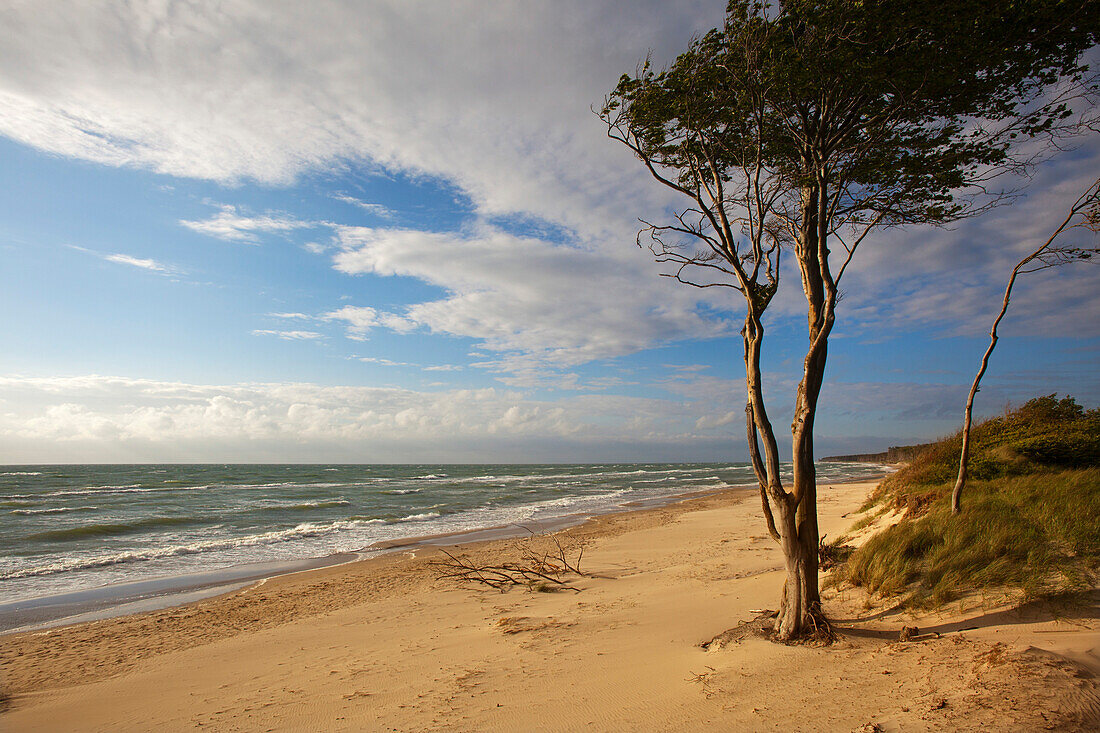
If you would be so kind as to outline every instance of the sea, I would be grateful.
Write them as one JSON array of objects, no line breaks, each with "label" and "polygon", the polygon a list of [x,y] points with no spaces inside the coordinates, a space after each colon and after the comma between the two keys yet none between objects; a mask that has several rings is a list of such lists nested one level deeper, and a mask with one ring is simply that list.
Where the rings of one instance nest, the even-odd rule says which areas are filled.
[{"label": "sea", "polygon": [[[188,584],[163,579],[214,576],[226,582],[252,576],[234,569],[249,568],[259,575],[300,567],[302,561],[366,556],[402,539],[507,527],[520,533],[604,513],[668,502],[687,494],[755,485],[750,466],[738,463],[667,464],[419,465],[72,465],[0,466],[0,630],[17,626],[15,614],[5,623],[5,612],[49,605],[49,598],[99,598],[99,606],[109,605],[112,588],[141,589],[141,593],[114,593],[117,600],[182,590]],[[881,476],[881,467],[854,463],[818,463],[819,484]]]}]

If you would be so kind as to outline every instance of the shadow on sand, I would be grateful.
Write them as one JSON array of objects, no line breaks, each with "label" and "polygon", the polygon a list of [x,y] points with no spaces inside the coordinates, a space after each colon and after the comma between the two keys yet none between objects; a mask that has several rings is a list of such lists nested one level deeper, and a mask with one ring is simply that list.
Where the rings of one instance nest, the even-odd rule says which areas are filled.
[{"label": "shadow on sand", "polygon": [[[1093,590],[1081,593],[1070,593],[1034,600],[1012,608],[1000,609],[931,626],[921,626],[919,638],[997,626],[1006,626],[1055,620],[1068,622],[1100,619],[1100,590]],[[899,631],[906,621],[902,618],[903,608],[898,605],[865,617],[831,619],[834,630],[846,636],[874,639],[897,640]],[[866,628],[860,625],[872,621],[897,622],[897,628]]]}]

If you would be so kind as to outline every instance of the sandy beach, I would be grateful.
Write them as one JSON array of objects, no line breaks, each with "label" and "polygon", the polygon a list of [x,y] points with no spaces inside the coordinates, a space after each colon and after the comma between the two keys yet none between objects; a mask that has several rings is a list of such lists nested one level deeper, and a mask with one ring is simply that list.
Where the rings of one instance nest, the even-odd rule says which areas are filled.
[{"label": "sandy beach", "polygon": [[[281,577],[193,605],[0,639],[4,693],[12,697],[0,722],[9,731],[516,730],[670,730],[983,731],[1086,730],[1100,722],[1100,618],[1094,593],[1090,603],[1054,608],[1039,603],[1014,610],[994,599],[975,600],[920,617],[868,605],[856,591],[827,592],[826,609],[843,638],[830,647],[784,646],[756,637],[706,651],[701,644],[779,601],[781,554],[764,531],[755,494],[730,490],[660,508],[603,516],[557,535],[569,551],[584,550],[579,592],[498,591],[439,580],[439,549],[427,548]],[[851,525],[873,483],[821,486],[821,532],[835,538]],[[517,539],[461,546],[463,554],[487,562],[514,557],[522,550]],[[897,641],[902,625],[920,627],[916,641]]]}]

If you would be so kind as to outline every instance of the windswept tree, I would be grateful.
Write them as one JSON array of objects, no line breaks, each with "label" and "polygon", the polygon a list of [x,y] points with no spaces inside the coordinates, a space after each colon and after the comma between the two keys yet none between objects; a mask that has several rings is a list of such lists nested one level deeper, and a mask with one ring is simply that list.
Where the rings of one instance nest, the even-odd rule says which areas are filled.
[{"label": "windswept tree", "polygon": [[1055,241],[1067,230],[1081,228],[1100,234],[1100,179],[1096,179],[1076,200],[1061,223],[1043,243],[1020,260],[1011,272],[1004,291],[1001,307],[991,326],[990,341],[982,357],[979,369],[969,391],[964,412],[964,421],[962,429],[959,468],[951,499],[952,514],[961,514],[961,496],[967,482],[973,407],[974,401],[994,350],[999,340],[998,329],[1008,310],[1013,289],[1019,276],[1025,274],[1082,261],[1093,261],[1100,256],[1100,247],[1094,246],[1060,245]]},{"label": "windswept tree", "polygon": [[[877,228],[916,224],[942,224],[977,214],[997,200],[987,195],[993,177],[1007,170],[1023,173],[1034,160],[1034,145],[1020,146],[1020,141],[1055,140],[1076,123],[1080,103],[1096,90],[1096,80],[1079,59],[1096,42],[1100,4],[1082,0],[1051,1],[961,0],[951,5],[905,0],[795,0],[777,3],[731,0],[724,25],[696,40],[668,69],[657,71],[646,61],[634,75],[624,75],[601,109],[609,136],[629,147],[657,181],[687,198],[686,206],[668,222],[648,223],[640,234],[660,261],[674,265],[668,275],[694,287],[728,287],[740,293],[746,310],[742,332],[747,389],[746,433],[769,533],[783,548],[787,574],[775,631],[779,639],[793,639],[817,627],[820,616],[816,479],[813,457],[814,423],[842,279],[859,246]],[[791,425],[793,476],[788,485],[781,479],[778,441],[764,400],[760,362],[765,330],[763,317],[780,284],[780,254],[790,251],[798,268],[807,305],[808,342]]]}]

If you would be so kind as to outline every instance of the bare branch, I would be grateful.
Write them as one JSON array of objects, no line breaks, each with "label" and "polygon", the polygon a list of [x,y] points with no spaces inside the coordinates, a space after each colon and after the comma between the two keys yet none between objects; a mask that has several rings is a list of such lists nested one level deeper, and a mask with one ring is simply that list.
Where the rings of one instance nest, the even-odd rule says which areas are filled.
[{"label": "bare branch", "polygon": [[456,555],[445,549],[440,550],[446,559],[428,563],[439,570],[437,579],[484,585],[502,591],[519,585],[541,590],[552,589],[581,591],[566,581],[569,576],[585,577],[586,573],[581,570],[581,561],[583,557],[583,545],[579,550],[575,560],[571,560],[567,551],[556,536],[549,535],[554,547],[549,551],[536,551],[529,540],[522,550],[520,561],[495,564],[478,564],[465,555]]}]

